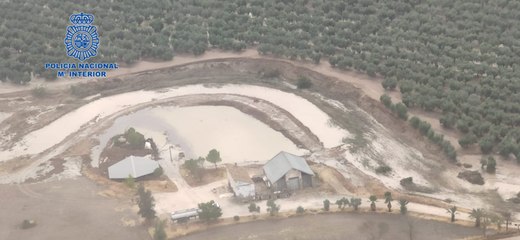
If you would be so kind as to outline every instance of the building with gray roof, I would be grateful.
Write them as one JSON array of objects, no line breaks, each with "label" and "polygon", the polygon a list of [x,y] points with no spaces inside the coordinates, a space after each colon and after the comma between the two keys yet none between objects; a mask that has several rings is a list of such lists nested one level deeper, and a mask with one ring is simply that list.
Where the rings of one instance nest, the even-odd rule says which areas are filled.
[{"label": "building with gray roof", "polygon": [[108,174],[110,179],[124,179],[130,176],[136,178],[150,174],[154,172],[158,167],[159,169],[159,164],[155,161],[150,159],[149,156],[142,157],[136,156],[130,156],[113,165],[108,168]]},{"label": "building with gray roof", "polygon": [[304,158],[282,151],[275,156],[262,167],[267,180],[268,187],[275,191],[292,191],[307,187],[312,187],[312,177],[314,174],[306,162]]}]

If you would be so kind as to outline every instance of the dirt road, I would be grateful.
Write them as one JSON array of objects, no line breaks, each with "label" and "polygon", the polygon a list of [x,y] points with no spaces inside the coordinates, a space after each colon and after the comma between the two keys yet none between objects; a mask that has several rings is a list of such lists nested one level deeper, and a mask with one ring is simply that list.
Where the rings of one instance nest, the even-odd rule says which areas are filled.
[{"label": "dirt road", "polygon": [[331,240],[342,239],[360,240],[373,239],[387,240],[406,239],[437,240],[457,239],[470,236],[481,234],[481,230],[457,225],[425,220],[405,217],[407,216],[384,214],[365,214],[348,213],[344,214],[327,214],[308,216],[266,221],[260,221],[215,228],[177,239],[184,240],[194,240],[211,239],[215,240],[256,239],[270,240],[315,239]]},{"label": "dirt road", "polygon": [[[260,55],[254,47],[241,52],[227,52],[219,50],[211,50],[200,56],[186,55],[176,55],[173,60],[162,62],[152,62],[142,61],[135,64],[130,67],[124,67],[108,72],[108,77],[113,78],[135,73],[172,67],[201,61],[231,58],[258,59],[271,59],[290,63],[300,67],[308,68],[319,73],[346,81],[363,90],[366,94],[372,98],[377,99],[385,92],[377,79],[367,77],[367,76],[350,71],[346,71],[331,67],[328,63],[324,62],[317,64],[294,61]],[[33,79],[27,86],[22,86],[5,83],[0,83],[0,93],[5,93],[28,90],[36,86],[43,85],[49,88],[61,88],[82,82],[92,81],[93,79],[89,78],[73,79],[65,78],[50,82],[39,79]],[[401,99],[399,92],[391,92],[390,94],[397,102]]]}]

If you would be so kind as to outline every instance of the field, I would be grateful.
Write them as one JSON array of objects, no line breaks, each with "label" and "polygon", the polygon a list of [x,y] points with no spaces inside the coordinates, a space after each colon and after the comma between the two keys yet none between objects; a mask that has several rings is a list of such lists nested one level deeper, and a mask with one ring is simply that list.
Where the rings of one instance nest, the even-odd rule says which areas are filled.
[{"label": "field", "polygon": [[[149,238],[144,228],[140,226],[140,220],[133,209],[130,201],[126,199],[117,199],[102,197],[99,193],[105,189],[82,177],[54,182],[19,185],[0,185],[2,196],[0,203],[2,214],[0,218],[0,238],[5,240],[28,239],[103,239],[140,240]],[[21,224],[24,219],[36,220],[37,226],[27,229],[21,229]]]},{"label": "field", "polygon": [[475,235],[479,234],[478,229],[453,225],[426,220],[404,217],[396,215],[364,214],[349,213],[347,214],[325,214],[300,217],[297,216],[285,219],[269,220],[253,222],[215,228],[211,228],[203,232],[179,238],[179,240],[201,240],[210,238],[215,240],[236,239],[292,240],[295,239],[302,240],[321,239],[326,240],[341,239],[345,239],[345,235],[354,240],[375,239],[387,240],[404,239],[439,240],[440,239],[455,239],[464,237],[470,235]]}]

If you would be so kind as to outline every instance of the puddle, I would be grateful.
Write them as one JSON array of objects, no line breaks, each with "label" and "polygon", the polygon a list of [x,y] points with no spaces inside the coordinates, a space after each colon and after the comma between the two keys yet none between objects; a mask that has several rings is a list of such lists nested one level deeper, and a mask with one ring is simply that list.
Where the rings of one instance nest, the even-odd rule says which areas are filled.
[{"label": "puddle", "polygon": [[282,150],[297,154],[304,154],[306,150],[301,149],[280,133],[252,117],[232,107],[220,106],[206,106],[178,107],[169,106],[165,107],[156,107],[144,109],[116,119],[113,125],[98,137],[100,144],[93,150],[92,159],[98,160],[101,148],[105,146],[111,137],[122,132],[131,127],[144,134],[146,138],[152,137],[161,151],[168,151],[168,144],[178,145],[185,153],[187,158],[206,156],[209,151],[214,148],[220,152],[223,163],[246,162],[265,162]]}]

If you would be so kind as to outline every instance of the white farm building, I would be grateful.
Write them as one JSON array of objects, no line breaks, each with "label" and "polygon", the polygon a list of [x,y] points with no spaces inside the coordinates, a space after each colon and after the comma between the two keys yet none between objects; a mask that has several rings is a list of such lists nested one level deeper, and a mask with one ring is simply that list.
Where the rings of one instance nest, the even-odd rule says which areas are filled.
[{"label": "white farm building", "polygon": [[255,185],[252,180],[248,173],[247,169],[238,166],[232,165],[227,165],[227,171],[228,181],[229,185],[233,192],[236,198],[243,200],[250,200],[255,198]]},{"label": "white farm building", "polygon": [[108,174],[110,179],[125,179],[132,175],[133,178],[137,178],[153,173],[158,167],[159,169],[159,164],[155,161],[150,159],[149,157],[130,156],[112,165],[108,169]]}]

